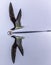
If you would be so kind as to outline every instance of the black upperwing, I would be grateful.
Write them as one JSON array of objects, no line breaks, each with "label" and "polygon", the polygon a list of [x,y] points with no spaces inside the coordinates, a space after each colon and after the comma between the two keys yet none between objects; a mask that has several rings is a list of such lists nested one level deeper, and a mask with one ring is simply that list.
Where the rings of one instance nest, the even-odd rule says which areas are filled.
[{"label": "black upperwing", "polygon": [[13,6],[12,8],[12,3],[10,1],[9,9],[9,13],[10,19],[13,23],[15,27],[15,22],[16,20],[14,15]]},{"label": "black upperwing", "polygon": [[15,38],[14,44],[12,45],[11,52],[11,56],[13,63],[15,63],[16,51],[17,48],[16,39],[14,36],[10,36],[14,38]]},{"label": "black upperwing", "polygon": [[22,38],[18,38],[17,40],[17,44],[18,48],[20,51],[23,57],[24,53],[24,52],[22,44]]},{"label": "black upperwing", "polygon": [[21,19],[22,13],[21,9],[20,9],[17,16],[16,20],[16,24],[19,28],[21,25]]},{"label": "black upperwing", "polygon": [[12,44],[11,55],[13,63],[15,62],[16,52],[17,46],[20,51],[23,57],[24,53],[23,46],[22,45],[22,41],[23,37],[17,36],[10,36],[13,37],[15,40],[13,46]]}]

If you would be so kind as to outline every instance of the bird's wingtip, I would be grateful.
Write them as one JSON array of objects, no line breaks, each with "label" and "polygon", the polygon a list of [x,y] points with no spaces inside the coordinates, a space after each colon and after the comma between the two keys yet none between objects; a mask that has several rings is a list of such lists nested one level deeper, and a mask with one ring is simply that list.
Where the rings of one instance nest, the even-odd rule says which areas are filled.
[{"label": "bird's wingtip", "polygon": [[24,52],[23,51],[22,56],[24,56]]},{"label": "bird's wingtip", "polygon": [[10,4],[11,5],[12,5],[11,1]]},{"label": "bird's wingtip", "polygon": [[21,9],[21,7],[19,11],[22,12]]},{"label": "bird's wingtip", "polygon": [[21,11],[21,8],[20,9]]},{"label": "bird's wingtip", "polygon": [[12,60],[13,64],[16,62]]},{"label": "bird's wingtip", "polygon": [[12,7],[12,3],[10,1],[9,7]]}]

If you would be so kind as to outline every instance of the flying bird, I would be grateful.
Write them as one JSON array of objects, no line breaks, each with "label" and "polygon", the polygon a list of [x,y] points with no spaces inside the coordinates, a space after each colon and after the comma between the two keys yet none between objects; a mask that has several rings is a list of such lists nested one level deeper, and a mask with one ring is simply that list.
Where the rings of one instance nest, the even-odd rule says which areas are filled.
[{"label": "flying bird", "polygon": [[24,27],[22,26],[21,25],[21,21],[22,13],[21,9],[20,9],[16,18],[15,17],[12,5],[11,1],[9,7],[9,13],[10,19],[12,22],[14,26],[11,30],[20,29]]},{"label": "flying bird", "polygon": [[10,36],[13,37],[15,40],[13,46],[12,44],[11,53],[11,57],[14,64],[15,62],[16,52],[17,46],[19,50],[23,57],[24,53],[23,46],[22,45],[22,41],[23,37],[17,36]]}]

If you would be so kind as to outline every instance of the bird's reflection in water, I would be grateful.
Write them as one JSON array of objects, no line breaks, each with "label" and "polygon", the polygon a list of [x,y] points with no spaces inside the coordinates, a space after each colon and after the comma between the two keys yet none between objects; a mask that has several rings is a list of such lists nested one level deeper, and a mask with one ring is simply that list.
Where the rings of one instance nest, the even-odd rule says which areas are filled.
[{"label": "bird's reflection in water", "polygon": [[11,50],[11,54],[12,62],[15,63],[16,51],[17,47],[18,48],[22,56],[24,55],[24,52],[22,44],[22,39],[25,37],[17,36],[10,36],[12,37],[16,40],[14,40],[14,45],[13,43]]}]

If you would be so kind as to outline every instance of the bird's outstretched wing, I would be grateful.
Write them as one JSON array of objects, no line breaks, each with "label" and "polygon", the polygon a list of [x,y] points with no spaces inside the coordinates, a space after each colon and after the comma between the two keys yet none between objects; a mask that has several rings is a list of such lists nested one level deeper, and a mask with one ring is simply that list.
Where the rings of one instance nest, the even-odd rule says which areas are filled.
[{"label": "bird's outstretched wing", "polygon": [[14,15],[13,6],[12,8],[12,3],[10,1],[9,9],[9,13],[10,19],[13,23],[15,27],[15,22],[16,20]]},{"label": "bird's outstretched wing", "polygon": [[22,13],[21,9],[20,9],[17,16],[16,21],[16,26],[19,27],[21,26],[21,19]]},{"label": "bird's outstretched wing", "polygon": [[16,42],[16,38],[13,36],[11,37],[15,38],[14,44],[12,45],[11,52],[11,56],[13,63],[15,63],[16,51],[17,46]]},{"label": "bird's outstretched wing", "polygon": [[15,40],[13,46],[12,44],[11,55],[13,63],[15,62],[16,52],[16,51],[17,46],[20,51],[23,57],[24,53],[23,46],[22,45],[22,41],[23,37],[17,36],[10,36],[13,37]]}]

